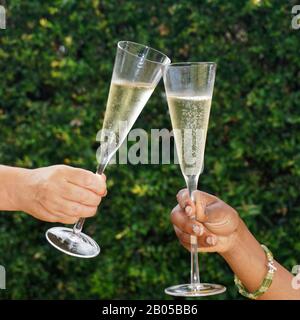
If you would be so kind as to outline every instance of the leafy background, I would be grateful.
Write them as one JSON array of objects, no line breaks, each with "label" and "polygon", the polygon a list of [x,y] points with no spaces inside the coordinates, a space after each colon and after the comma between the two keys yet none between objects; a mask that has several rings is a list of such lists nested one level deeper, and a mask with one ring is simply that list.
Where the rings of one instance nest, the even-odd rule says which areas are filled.
[{"label": "leafy background", "polygon": [[[117,41],[125,39],[147,44],[164,52],[175,61],[217,61],[218,67],[206,152],[205,170],[200,182],[200,188],[216,195],[236,208],[258,240],[268,245],[279,261],[289,269],[300,261],[300,209],[299,188],[300,166],[300,116],[299,109],[300,31],[291,29],[291,11],[294,1],[233,0],[179,1],[66,0],[38,1],[11,0],[5,2],[8,18],[7,29],[0,32],[0,163],[31,168],[61,163],[93,170],[96,166],[95,153],[98,146],[94,138],[103,118]],[[16,299],[142,299],[146,298],[171,299],[162,292],[166,286],[187,281],[189,277],[189,254],[177,242],[169,221],[169,212],[175,204],[175,195],[184,183],[177,165],[114,165],[107,169],[109,193],[101,205],[100,214],[87,222],[86,231],[102,246],[102,253],[97,259],[81,260],[60,254],[46,243],[44,233],[50,224],[36,221],[22,213],[0,213],[0,263],[7,268],[7,289],[0,292],[1,298]],[[232,272],[217,254],[204,254],[200,259],[203,280],[226,284],[228,291],[215,299],[240,299],[234,286]],[[164,87],[160,84],[135,125],[148,130],[152,128],[171,128],[166,103],[162,95]]]}]

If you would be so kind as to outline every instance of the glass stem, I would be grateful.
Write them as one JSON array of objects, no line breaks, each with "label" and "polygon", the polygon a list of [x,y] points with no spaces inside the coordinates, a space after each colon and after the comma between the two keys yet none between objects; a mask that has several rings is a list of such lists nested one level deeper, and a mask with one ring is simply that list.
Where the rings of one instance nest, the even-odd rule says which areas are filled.
[{"label": "glass stem", "polygon": [[74,225],[73,229],[73,233],[78,234],[80,234],[82,230],[85,220],[85,218],[79,218],[79,219],[75,225]]},{"label": "glass stem", "polygon": [[[73,229],[73,233],[76,234],[80,234],[82,230],[85,220],[85,218],[80,218],[74,226]],[[106,164],[99,164],[98,169],[97,167],[97,171],[96,173],[100,175],[103,173],[106,166]]]},{"label": "glass stem", "polygon": [[[191,236],[191,285],[195,291],[196,290],[197,290],[200,285],[200,277],[198,259],[198,248],[197,237],[195,236]],[[195,175],[191,175],[186,177],[186,183],[188,188],[189,194],[192,200],[195,201],[193,193],[193,191],[197,190],[198,178],[200,177]]]}]

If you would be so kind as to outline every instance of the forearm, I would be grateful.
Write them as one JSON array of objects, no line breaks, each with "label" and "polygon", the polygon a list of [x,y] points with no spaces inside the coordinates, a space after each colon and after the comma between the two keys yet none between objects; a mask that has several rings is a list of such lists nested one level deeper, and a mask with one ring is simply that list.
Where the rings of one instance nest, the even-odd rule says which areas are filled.
[{"label": "forearm", "polygon": [[28,173],[31,170],[21,168],[17,168],[6,166],[0,165],[0,182],[1,180],[0,189],[0,210],[11,211],[22,210],[19,199],[25,185],[26,180]]},{"label": "forearm", "polygon": [[[253,292],[259,288],[268,271],[266,254],[258,242],[250,232],[241,220],[237,233],[237,236],[235,244],[229,251],[221,254],[234,272],[249,292]],[[283,267],[279,263],[275,262],[277,270],[274,275],[272,284],[266,293],[265,293],[259,298],[263,300],[272,299],[300,299],[300,291],[292,288],[291,283],[293,276]]]}]

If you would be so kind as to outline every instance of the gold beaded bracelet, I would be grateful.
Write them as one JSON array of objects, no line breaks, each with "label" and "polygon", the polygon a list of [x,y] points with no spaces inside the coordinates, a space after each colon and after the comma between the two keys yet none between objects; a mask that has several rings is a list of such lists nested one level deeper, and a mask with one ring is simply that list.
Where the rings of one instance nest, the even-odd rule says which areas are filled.
[{"label": "gold beaded bracelet", "polygon": [[274,264],[273,254],[272,253],[265,245],[261,245],[265,252],[267,257],[268,263],[267,262],[268,270],[268,271],[265,277],[262,282],[261,286],[255,292],[251,293],[250,294],[235,274],[234,279],[235,285],[236,285],[240,294],[250,299],[256,300],[256,299],[262,295],[268,290],[272,283],[274,274],[277,269]]}]

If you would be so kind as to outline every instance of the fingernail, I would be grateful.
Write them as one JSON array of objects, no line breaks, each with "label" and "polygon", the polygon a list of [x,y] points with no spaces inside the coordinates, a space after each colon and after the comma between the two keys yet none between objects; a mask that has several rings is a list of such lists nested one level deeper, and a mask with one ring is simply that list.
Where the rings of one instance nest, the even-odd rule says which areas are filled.
[{"label": "fingernail", "polygon": [[203,233],[203,227],[200,225],[198,225],[194,224],[192,228],[194,233],[199,236],[201,236]]},{"label": "fingernail", "polygon": [[214,237],[209,236],[206,240],[207,244],[211,245],[215,245],[217,241],[218,240]]},{"label": "fingernail", "polygon": [[187,215],[191,215],[192,213],[192,207],[191,206],[187,206],[185,209],[185,211]]}]

